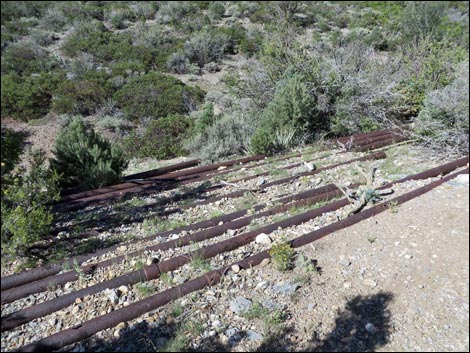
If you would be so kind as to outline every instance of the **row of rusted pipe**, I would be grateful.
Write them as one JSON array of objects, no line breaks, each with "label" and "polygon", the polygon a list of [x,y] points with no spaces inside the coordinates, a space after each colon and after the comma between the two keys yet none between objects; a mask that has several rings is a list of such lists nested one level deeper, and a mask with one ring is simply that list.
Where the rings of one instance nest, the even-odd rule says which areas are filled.
[{"label": "row of rusted pipe", "polygon": [[[195,174],[206,173],[210,171],[216,170],[221,167],[233,166],[239,164],[247,163],[253,161],[264,159],[265,155],[255,155],[257,156],[247,157],[240,159],[214,164],[176,171],[160,175],[149,177],[142,181],[131,181],[102,188],[78,193],[64,197],[56,205],[64,206],[67,204],[73,204],[73,201],[83,200],[81,199],[89,200],[93,200],[93,197],[97,197],[101,195],[118,194],[124,190],[131,192],[132,191],[138,191],[138,188],[148,184],[152,187],[152,183],[162,183],[177,182],[180,177],[190,176]],[[96,198],[97,200],[101,200],[103,198]]]},{"label": "row of rusted pipe", "polygon": [[[68,260],[64,264],[47,266],[45,271],[41,269],[33,269],[16,274],[4,277],[1,281],[1,289],[2,291],[39,279],[49,276],[54,272],[59,273],[64,265],[72,266],[76,260],[79,264],[92,257],[101,255],[107,252],[106,249],[100,249],[90,256],[84,255]],[[217,201],[223,198],[232,198],[242,196],[246,191],[242,190],[228,194],[219,196],[203,201],[199,201],[175,210],[168,210],[167,213],[173,213],[188,208]],[[378,159],[385,158],[385,152],[378,153],[336,164],[307,173],[312,175],[324,170],[337,167],[343,165],[357,161],[361,161],[371,159]],[[207,221],[197,223],[198,228],[194,228],[191,226],[187,226],[155,235],[125,243],[127,245],[147,240],[159,236],[166,236],[177,231],[198,229],[204,227],[203,223],[207,223]],[[262,186],[263,189],[270,186],[277,185],[292,181],[295,177],[289,177],[266,184]],[[226,222],[235,219],[230,216],[234,214],[221,216],[213,219],[218,222]],[[111,251],[124,244],[118,244],[108,248]]]},{"label": "row of rusted pipe", "polygon": [[[121,322],[132,320],[151,310],[153,310],[190,293],[204,288],[209,285],[216,285],[229,272],[234,265],[247,269],[256,266],[269,256],[268,251],[264,251],[227,266],[209,272],[195,279],[151,296],[147,298],[88,321],[84,322],[77,326],[59,332],[27,345],[20,347],[17,351],[31,352],[49,350],[57,350],[67,345],[75,343],[91,336],[98,332],[115,326]],[[350,226],[380,213],[388,209],[391,203],[398,205],[410,200],[427,192],[462,173],[468,173],[468,169],[447,176],[410,192],[378,205],[342,220],[294,239],[290,243],[292,247],[298,248],[321,238],[336,231]],[[153,271],[158,272],[158,268]]]},{"label": "row of rusted pipe", "polygon": [[[277,229],[300,224],[308,220],[338,209],[345,206],[349,203],[347,198],[327,205],[254,230],[187,254],[178,256],[162,262],[148,266],[141,270],[132,272],[113,279],[43,303],[13,313],[2,319],[2,331],[10,329],[36,318],[49,314],[73,303],[75,299],[96,293],[107,288],[114,288],[124,284],[131,284],[145,280],[155,279],[162,273],[174,270],[188,262],[194,257],[210,258],[222,252],[230,251],[253,241],[256,236],[261,233],[269,233]],[[391,187],[395,184],[411,180],[432,177],[449,172],[451,167],[460,166],[464,163],[468,163],[468,158],[452,162],[442,166],[424,172],[409,176],[383,186],[379,189],[385,189]],[[308,205],[337,196],[339,192],[334,186],[322,187],[325,192],[314,197],[299,202]],[[182,245],[188,245],[190,241],[200,241],[208,239],[207,235],[202,233],[186,241],[178,240],[169,246],[177,245],[178,241],[182,241]],[[282,205],[275,212],[284,211],[295,205]],[[159,250],[168,249],[168,246],[164,247],[159,244],[155,248],[151,247],[145,250]],[[274,214],[268,211],[259,216]],[[250,223],[245,221],[242,226]],[[249,216],[246,221],[251,221]],[[212,236],[222,234],[218,233]]]},{"label": "row of rusted pipe", "polygon": [[[229,229],[239,229],[249,224],[254,219],[275,214],[281,212],[285,212],[285,205],[293,201],[288,207],[303,205],[305,199],[309,200],[315,196],[327,197],[335,195],[338,191],[334,185],[330,184],[321,188],[310,190],[278,200],[282,205],[266,211],[246,216],[248,209],[234,213],[243,217],[232,221],[206,229],[197,232],[174,240],[170,240],[156,245],[146,247],[142,249],[96,263],[90,264],[81,268],[81,272],[87,273],[92,266],[96,269],[108,267],[119,261],[142,255],[146,251],[151,251],[166,250],[173,247],[179,247],[188,245],[192,242],[198,242],[209,239],[222,234]],[[48,287],[62,285],[68,282],[77,280],[80,277],[76,270],[69,271],[52,277],[51,276],[32,282],[6,290],[2,291],[1,303],[5,304],[32,294],[47,290]],[[266,208],[266,204],[254,206],[254,211],[259,211]],[[157,234],[150,237],[146,237],[147,240],[152,240],[159,236]]]},{"label": "row of rusted pipe", "polygon": [[[230,251],[254,241],[255,237],[262,233],[269,233],[277,229],[300,224],[323,213],[329,211],[324,209],[320,210],[316,209],[253,230],[189,253],[177,256],[159,263],[146,266],[142,270],[137,270],[56,298],[12,313],[2,318],[1,325],[1,331],[9,330],[22,324],[57,311],[72,304],[77,299],[100,292],[107,288],[116,288],[122,285],[130,285],[140,282],[156,279],[160,274],[174,270],[189,262],[194,258],[210,258],[222,252]],[[184,246],[213,238],[225,232],[224,227],[216,227],[207,232],[200,232],[164,243],[149,247],[129,254],[104,261],[95,265],[99,268],[110,266],[115,262],[141,254],[145,251],[155,251]],[[286,211],[291,207],[302,205],[306,206],[331,199],[340,195],[341,191],[337,190],[328,191],[309,198],[300,200],[291,204],[283,205],[256,215],[246,217],[235,221],[230,224],[230,229],[238,229],[249,224],[252,220],[263,216],[267,216]],[[70,272],[57,276],[62,278],[53,278],[49,281],[52,285],[77,280],[79,274]],[[47,278],[42,285],[42,290],[47,290],[48,283]],[[334,209],[340,205],[334,205]]]}]

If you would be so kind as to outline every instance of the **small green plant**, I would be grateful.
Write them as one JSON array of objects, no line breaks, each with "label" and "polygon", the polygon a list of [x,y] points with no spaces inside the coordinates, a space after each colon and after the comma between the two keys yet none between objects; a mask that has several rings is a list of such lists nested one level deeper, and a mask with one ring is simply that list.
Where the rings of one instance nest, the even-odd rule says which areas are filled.
[{"label": "small green plant", "polygon": [[285,238],[283,241],[273,245],[269,251],[269,255],[270,255],[275,266],[279,271],[284,271],[289,270],[293,268],[293,261],[295,253],[293,249]]},{"label": "small green plant", "polygon": [[173,283],[173,279],[171,275],[167,272],[163,273],[160,276],[161,281],[167,285],[172,285]]},{"label": "small green plant", "polygon": [[140,270],[144,268],[145,266],[145,264],[143,260],[141,259],[137,259],[139,260],[136,260],[133,266],[134,268],[134,270]]},{"label": "small green plant", "polygon": [[176,303],[174,303],[171,311],[172,315],[176,318],[182,315],[184,311],[184,307],[180,304]]},{"label": "small green plant", "polygon": [[390,208],[391,213],[394,213],[392,214],[398,213],[398,202],[396,201],[389,201],[388,204],[389,210]]},{"label": "small green plant", "polygon": [[203,272],[208,272],[212,270],[212,268],[209,261],[205,260],[201,255],[197,254],[192,258],[191,264],[190,265],[193,270],[199,270]]},{"label": "small green plant", "polygon": [[372,244],[373,243],[377,240],[377,236],[370,234],[369,234],[367,238],[368,242]]},{"label": "small green plant", "polygon": [[145,298],[151,295],[155,292],[155,287],[153,284],[149,283],[139,283],[135,285],[135,290],[136,288],[137,293],[141,298]]}]

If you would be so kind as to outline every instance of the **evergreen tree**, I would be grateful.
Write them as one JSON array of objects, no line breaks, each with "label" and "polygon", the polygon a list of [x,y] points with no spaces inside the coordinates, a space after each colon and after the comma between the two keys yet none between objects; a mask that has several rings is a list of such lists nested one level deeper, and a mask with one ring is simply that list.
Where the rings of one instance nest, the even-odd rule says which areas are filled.
[{"label": "evergreen tree", "polygon": [[54,151],[55,158],[51,159],[51,167],[57,171],[61,176],[60,183],[61,187],[77,187],[83,190],[87,190],[101,187],[115,183],[120,181],[123,170],[128,166],[121,150],[102,137],[91,128],[86,126],[80,117],[75,117],[59,134],[55,143]]}]

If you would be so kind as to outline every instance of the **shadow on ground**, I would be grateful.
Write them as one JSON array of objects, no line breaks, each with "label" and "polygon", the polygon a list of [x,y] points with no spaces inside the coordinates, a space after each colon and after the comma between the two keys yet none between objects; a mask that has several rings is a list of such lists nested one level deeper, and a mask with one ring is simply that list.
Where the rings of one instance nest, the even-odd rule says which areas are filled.
[{"label": "shadow on ground", "polygon": [[[335,351],[342,352],[369,352],[374,351],[383,346],[389,341],[391,316],[388,306],[393,299],[392,293],[381,292],[368,296],[356,296],[347,302],[344,310],[340,311],[335,320],[335,327],[328,333],[320,337],[317,331],[310,332],[308,341],[301,344],[295,342],[295,337],[299,334],[293,326],[284,326],[271,335],[267,334],[261,344],[254,345],[253,351],[262,352],[302,351],[317,352]],[[108,340],[92,339],[81,343],[81,348],[87,351],[130,352],[161,351],[230,351],[247,342],[247,332],[238,331],[223,341],[217,336],[203,339],[199,344],[197,349],[190,346],[188,337],[202,332],[202,325],[191,319],[174,321],[161,317],[160,322],[150,324],[144,321],[133,327],[128,327],[122,331],[119,339]]]}]

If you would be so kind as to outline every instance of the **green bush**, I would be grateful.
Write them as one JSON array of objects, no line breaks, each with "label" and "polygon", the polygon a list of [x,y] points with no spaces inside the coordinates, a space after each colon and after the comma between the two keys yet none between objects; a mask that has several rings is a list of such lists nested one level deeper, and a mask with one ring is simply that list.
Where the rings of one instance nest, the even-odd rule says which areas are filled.
[{"label": "green bush", "polygon": [[27,172],[21,167],[15,175],[9,175],[5,177],[5,182],[2,181],[1,224],[1,236],[2,252],[17,255],[29,255],[28,248],[35,242],[39,240],[43,237],[49,235],[53,218],[52,213],[46,205],[51,201],[59,199],[58,176],[55,172],[45,167],[45,153],[36,151],[31,154],[30,168]]},{"label": "green bush", "polygon": [[303,77],[298,74],[293,74],[278,82],[274,97],[263,112],[261,119],[261,123],[251,140],[251,147],[254,153],[258,153],[271,154],[285,147],[277,141],[276,136],[282,134],[286,131],[293,131],[294,133],[291,140],[293,141],[306,134],[313,135],[321,125],[320,118],[314,100],[314,96],[310,94],[308,86],[303,81]]},{"label": "green bush", "polygon": [[9,45],[2,54],[1,63],[1,68],[2,74],[5,74],[15,72],[20,75],[30,75],[34,73],[51,70],[55,65],[54,60],[48,56],[46,52],[38,45],[31,41],[22,41]]},{"label": "green bush", "polygon": [[134,132],[123,141],[123,149],[126,154],[133,157],[154,157],[160,159],[165,159],[172,158],[186,154],[182,144],[187,137],[192,127],[192,120],[187,117],[179,115],[170,115],[168,116],[151,120],[143,133]]},{"label": "green bush", "polygon": [[53,72],[47,73],[44,72],[39,75],[28,77],[21,77],[15,74],[2,75],[1,82],[1,103],[2,117],[10,116],[22,120],[28,120],[41,117],[48,114],[52,99],[52,96],[58,81],[61,77],[60,73]]},{"label": "green bush", "polygon": [[53,151],[54,157],[50,162],[51,168],[57,172],[60,176],[60,185],[63,187],[77,187],[83,190],[97,188],[119,182],[123,171],[127,166],[127,162],[124,158],[121,150],[99,135],[91,128],[86,126],[80,117],[75,117],[60,131],[55,143]]},{"label": "green bush", "polygon": [[195,109],[197,105],[201,103],[205,94],[200,88],[187,86],[176,78],[166,76],[157,72],[150,72],[145,75],[133,78],[112,96],[129,119],[138,119],[144,117],[153,117],[157,118],[166,116],[172,114],[185,114]]},{"label": "green bush", "polygon": [[53,100],[52,109],[55,113],[62,114],[69,113],[74,114],[89,115],[95,113],[98,108],[102,105],[105,100],[111,96],[111,91],[112,89],[107,82],[107,75],[101,72],[92,72],[82,78],[75,80],[64,80],[58,85],[56,94]]},{"label": "green bush", "polygon": [[10,173],[19,161],[19,157],[23,149],[24,141],[26,136],[24,133],[11,130],[2,126],[1,131],[1,175],[2,177],[7,174]]}]

